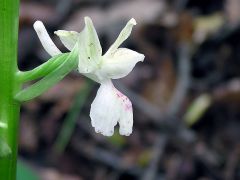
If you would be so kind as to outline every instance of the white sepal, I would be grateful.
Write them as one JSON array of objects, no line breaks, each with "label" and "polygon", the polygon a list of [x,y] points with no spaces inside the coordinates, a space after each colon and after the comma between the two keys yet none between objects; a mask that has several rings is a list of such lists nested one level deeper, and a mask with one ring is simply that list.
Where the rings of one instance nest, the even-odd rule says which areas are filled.
[{"label": "white sepal", "polygon": [[96,70],[100,65],[102,58],[102,49],[99,41],[98,36],[91,20],[89,17],[86,17],[85,20],[85,26],[84,30],[80,33],[79,32],[79,37],[78,41],[79,45],[79,60],[78,69],[80,73],[90,73]]},{"label": "white sepal", "polygon": [[131,19],[130,19],[126,25],[120,33],[116,40],[108,50],[105,54],[106,58],[108,56],[112,56],[110,55],[115,52],[122,43],[130,36],[133,26],[137,24],[135,19],[133,18]]}]

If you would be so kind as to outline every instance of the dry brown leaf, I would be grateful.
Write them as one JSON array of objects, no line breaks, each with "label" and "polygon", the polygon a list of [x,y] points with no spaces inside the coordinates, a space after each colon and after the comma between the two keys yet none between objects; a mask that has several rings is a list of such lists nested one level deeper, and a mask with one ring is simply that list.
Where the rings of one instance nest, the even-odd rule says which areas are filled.
[{"label": "dry brown leaf", "polygon": [[21,116],[20,127],[19,146],[21,152],[22,149],[22,151],[30,153],[34,153],[37,151],[38,145],[38,139],[39,139],[38,135],[37,126],[33,118],[34,118],[33,113],[31,116],[29,113],[28,117],[25,113]]},{"label": "dry brown leaf", "polygon": [[41,172],[42,180],[81,180],[83,179],[75,175],[68,174],[64,174],[54,169],[52,169],[48,168],[50,169],[45,169],[41,170]]},{"label": "dry brown leaf", "polygon": [[54,8],[48,5],[45,5],[41,3],[31,2],[22,2],[20,5],[20,20],[21,24],[27,23],[28,24],[33,22],[37,20],[40,20],[46,23],[48,22],[54,17],[55,13],[56,13]]},{"label": "dry brown leaf", "polygon": [[107,9],[102,9],[95,7],[82,9],[78,11],[70,17],[68,22],[67,23],[63,25],[63,29],[69,30],[73,30],[78,31],[82,30],[84,25],[83,20],[85,16],[87,16],[91,17],[94,23],[94,25],[98,32],[102,32],[114,25],[116,24],[120,24],[123,22],[121,21],[126,21],[130,19],[131,18],[135,18],[139,24],[153,22],[157,16],[165,10],[166,6],[164,2],[163,1],[151,0],[136,0],[134,1],[126,1],[119,3],[117,3],[111,6]]},{"label": "dry brown leaf", "polygon": [[157,67],[158,69],[157,77],[154,79],[149,81],[145,84],[144,89],[143,96],[150,102],[158,106],[161,111],[165,111],[167,107],[168,103],[172,96],[173,91],[174,91],[176,80],[176,76],[172,61],[171,59],[166,59],[162,61],[161,66]]}]

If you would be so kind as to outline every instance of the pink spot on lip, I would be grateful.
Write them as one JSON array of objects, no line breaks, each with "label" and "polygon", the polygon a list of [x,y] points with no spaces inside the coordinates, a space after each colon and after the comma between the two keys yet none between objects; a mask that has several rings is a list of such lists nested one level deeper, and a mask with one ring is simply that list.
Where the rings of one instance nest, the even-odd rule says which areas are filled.
[{"label": "pink spot on lip", "polygon": [[125,110],[127,111],[132,110],[132,105],[130,101],[129,102],[125,104]]},{"label": "pink spot on lip", "polygon": [[119,98],[123,98],[124,96],[121,92],[117,91],[116,93]]},{"label": "pink spot on lip", "polygon": [[124,105],[124,107],[125,111],[128,111],[132,110],[132,104],[130,100],[123,94],[115,88],[114,89],[115,93],[116,92],[117,97],[121,99],[121,100]]}]

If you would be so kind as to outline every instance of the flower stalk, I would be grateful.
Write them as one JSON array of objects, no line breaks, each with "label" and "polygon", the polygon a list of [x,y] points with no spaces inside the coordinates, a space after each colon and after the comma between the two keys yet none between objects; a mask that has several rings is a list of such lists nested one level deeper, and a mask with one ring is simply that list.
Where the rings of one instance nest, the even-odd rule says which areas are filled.
[{"label": "flower stalk", "polygon": [[[69,53],[62,53],[56,49],[50,48],[52,53],[54,49],[53,57],[41,65],[32,70],[24,72],[19,71],[17,64],[18,27],[19,17],[19,0],[0,0],[0,67],[0,180],[16,180],[16,169],[18,146],[18,130],[20,107],[21,102],[32,99],[42,94],[58,82],[73,70],[77,68],[78,63],[77,59],[78,55],[77,53],[78,45],[76,44],[74,49]],[[34,80],[39,80],[29,87],[21,89],[23,83],[28,82]]]},{"label": "flower stalk", "polygon": [[16,172],[17,150],[18,129],[19,115],[20,103],[14,100],[14,95],[20,88],[20,83],[16,80],[16,76],[15,76],[18,71],[17,64],[17,56],[18,34],[19,4],[19,0],[1,0],[0,3],[0,53],[0,122],[2,125],[0,128],[0,179],[9,180],[16,180]]}]

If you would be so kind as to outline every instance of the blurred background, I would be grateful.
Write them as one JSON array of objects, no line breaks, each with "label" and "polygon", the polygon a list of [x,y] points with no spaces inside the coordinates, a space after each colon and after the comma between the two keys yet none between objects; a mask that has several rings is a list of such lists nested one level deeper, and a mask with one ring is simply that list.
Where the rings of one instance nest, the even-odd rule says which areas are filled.
[{"label": "blurred background", "polygon": [[63,80],[39,98],[23,104],[21,112],[19,147],[18,180],[25,180],[165,180],[219,180],[231,180],[240,179],[240,47],[240,0],[67,0],[21,0],[19,43],[19,65],[21,70],[29,70],[49,59],[49,55],[45,52],[32,27],[33,23],[37,20],[43,21],[50,35],[62,51],[67,51],[53,32],[58,29],[81,31],[83,27],[84,16],[90,16],[97,30],[104,52],[112,44],[129,19],[134,17],[138,23],[129,39],[123,45],[146,55],[145,62],[137,64],[133,71],[125,78],[113,82],[117,88],[127,95],[133,104],[134,112],[134,129],[132,135],[128,137],[119,136],[116,126],[114,136],[109,138],[95,133],[90,121],[89,114],[90,106],[95,96],[99,85],[74,72],[69,75]]}]

